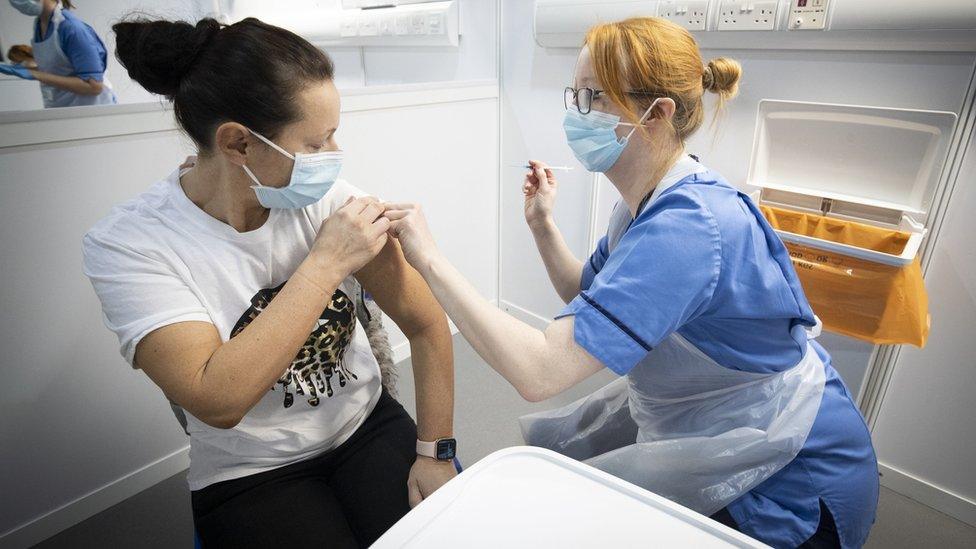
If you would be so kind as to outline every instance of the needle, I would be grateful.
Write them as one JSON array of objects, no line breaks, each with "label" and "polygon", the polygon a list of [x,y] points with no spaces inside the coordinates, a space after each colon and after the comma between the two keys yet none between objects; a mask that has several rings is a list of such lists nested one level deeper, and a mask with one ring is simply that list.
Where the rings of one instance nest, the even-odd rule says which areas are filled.
[{"label": "needle", "polygon": [[[567,171],[573,170],[575,168],[568,166],[546,166],[546,168],[550,170]],[[515,164],[509,164],[508,167],[513,167],[527,169],[533,169],[531,165]]]}]

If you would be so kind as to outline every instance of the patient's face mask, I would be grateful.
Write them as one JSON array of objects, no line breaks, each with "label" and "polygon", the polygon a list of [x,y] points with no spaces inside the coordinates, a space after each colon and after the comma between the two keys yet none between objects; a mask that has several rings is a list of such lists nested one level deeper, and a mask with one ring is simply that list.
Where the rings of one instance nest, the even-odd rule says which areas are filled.
[{"label": "patient's face mask", "polygon": [[[566,109],[563,125],[568,144],[584,167],[591,172],[606,172],[616,163],[637,127],[645,121],[660,99],[656,99],[641,117],[638,124],[622,123],[619,116],[592,110],[587,114],[582,114],[572,106]],[[618,139],[615,129],[619,126],[633,126],[632,130],[624,137]]]},{"label": "patient's face mask", "polygon": [[27,16],[36,17],[42,13],[42,6],[39,0],[9,0],[10,4],[21,13]]},{"label": "patient's face mask", "polygon": [[263,186],[249,168],[245,165],[243,169],[256,185],[252,186],[261,205],[267,208],[292,209],[300,209],[317,202],[329,191],[335,182],[341,169],[343,157],[343,151],[333,151],[317,153],[297,153],[292,155],[259,133],[249,130],[254,135],[282,154],[295,161],[294,162],[289,183],[281,188]]}]

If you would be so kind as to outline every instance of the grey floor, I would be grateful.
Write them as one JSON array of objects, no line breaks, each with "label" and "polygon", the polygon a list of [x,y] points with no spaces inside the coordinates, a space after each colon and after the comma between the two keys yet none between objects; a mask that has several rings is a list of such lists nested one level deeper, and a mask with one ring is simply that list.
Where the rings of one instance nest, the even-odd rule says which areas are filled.
[{"label": "grey floor", "polygon": [[[569,402],[603,385],[613,378],[608,374],[595,376],[566,394],[545,403],[531,404],[524,402],[506,382],[487,367],[462,339],[455,338],[457,382],[456,403],[456,434],[460,446],[459,453],[463,463],[470,464],[498,449],[522,443],[516,417],[531,411],[549,408]],[[103,547],[192,548],[192,519],[184,472],[174,476],[115,506],[35,546],[44,549]],[[867,546],[871,548],[916,548],[921,547],[976,548],[976,529],[888,489],[882,488],[878,517]],[[409,363],[401,366],[400,397],[408,411],[414,411],[413,386]]]}]

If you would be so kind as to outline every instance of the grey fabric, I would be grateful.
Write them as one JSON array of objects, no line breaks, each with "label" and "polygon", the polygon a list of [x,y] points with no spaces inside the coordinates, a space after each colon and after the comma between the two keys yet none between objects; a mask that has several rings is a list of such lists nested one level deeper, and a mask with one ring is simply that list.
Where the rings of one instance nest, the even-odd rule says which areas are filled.
[{"label": "grey fabric", "polygon": [[382,384],[392,397],[398,400],[397,384],[398,376],[393,359],[392,350],[387,333],[383,325],[383,317],[382,312],[376,303],[367,297],[357,282],[356,314],[362,326],[364,326],[371,349],[380,367]]}]

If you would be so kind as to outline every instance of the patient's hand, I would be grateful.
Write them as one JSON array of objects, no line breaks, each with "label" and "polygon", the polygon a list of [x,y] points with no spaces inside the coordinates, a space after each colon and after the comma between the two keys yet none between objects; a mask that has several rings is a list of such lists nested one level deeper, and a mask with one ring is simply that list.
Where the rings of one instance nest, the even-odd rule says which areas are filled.
[{"label": "patient's hand", "polygon": [[452,461],[441,461],[419,455],[411,469],[408,480],[408,497],[411,508],[415,507],[439,488],[458,474]]}]

